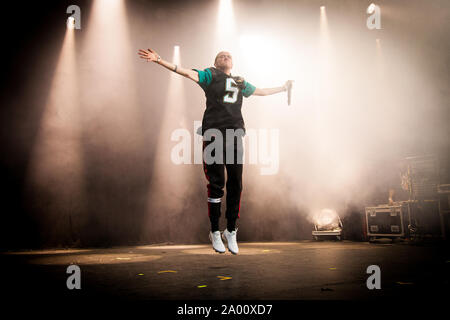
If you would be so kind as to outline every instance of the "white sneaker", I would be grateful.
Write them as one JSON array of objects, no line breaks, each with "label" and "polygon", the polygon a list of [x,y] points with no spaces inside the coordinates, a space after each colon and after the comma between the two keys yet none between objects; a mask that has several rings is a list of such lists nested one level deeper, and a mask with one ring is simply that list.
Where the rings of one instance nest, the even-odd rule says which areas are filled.
[{"label": "white sneaker", "polygon": [[237,232],[237,230],[230,232],[226,229],[225,229],[222,235],[223,239],[227,242],[227,246],[229,250],[232,254],[238,254],[239,249],[238,248],[236,236]]},{"label": "white sneaker", "polygon": [[216,232],[211,232],[209,233],[209,237],[212,243],[213,247],[216,252],[223,253],[227,250],[226,249],[223,243],[221,238],[220,231],[214,231]]}]

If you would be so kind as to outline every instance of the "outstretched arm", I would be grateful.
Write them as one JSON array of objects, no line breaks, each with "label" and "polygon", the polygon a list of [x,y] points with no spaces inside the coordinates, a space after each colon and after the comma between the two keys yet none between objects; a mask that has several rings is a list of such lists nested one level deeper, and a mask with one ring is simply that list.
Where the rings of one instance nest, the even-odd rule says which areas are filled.
[{"label": "outstretched arm", "polygon": [[182,67],[169,62],[162,59],[155,51],[151,49],[145,50],[139,49],[138,53],[142,59],[144,59],[148,62],[154,62],[168,69],[196,82],[199,82],[198,72],[190,69],[186,69]]},{"label": "outstretched arm", "polygon": [[287,91],[289,86],[293,83],[292,82],[291,80],[288,80],[285,84],[284,86],[271,88],[256,88],[253,94],[253,95],[260,96],[265,96],[275,94],[281,92]]}]

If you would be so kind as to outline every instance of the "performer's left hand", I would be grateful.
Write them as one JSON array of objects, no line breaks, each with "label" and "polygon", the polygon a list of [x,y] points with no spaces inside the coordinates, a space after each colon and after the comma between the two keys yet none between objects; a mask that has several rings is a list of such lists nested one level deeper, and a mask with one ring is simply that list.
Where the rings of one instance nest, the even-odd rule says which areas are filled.
[{"label": "performer's left hand", "polygon": [[290,80],[286,81],[286,82],[283,87],[284,87],[285,91],[289,90],[292,86],[292,83],[295,81],[293,80]]}]

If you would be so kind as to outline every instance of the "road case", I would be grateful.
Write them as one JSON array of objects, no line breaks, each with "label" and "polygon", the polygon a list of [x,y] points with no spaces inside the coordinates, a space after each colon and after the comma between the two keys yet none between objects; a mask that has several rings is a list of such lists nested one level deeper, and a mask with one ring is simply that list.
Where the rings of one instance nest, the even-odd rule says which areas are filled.
[{"label": "road case", "polygon": [[407,215],[407,207],[403,205],[382,205],[375,207],[365,207],[367,235],[369,238],[386,237],[392,238],[405,236],[405,224],[404,220]]}]

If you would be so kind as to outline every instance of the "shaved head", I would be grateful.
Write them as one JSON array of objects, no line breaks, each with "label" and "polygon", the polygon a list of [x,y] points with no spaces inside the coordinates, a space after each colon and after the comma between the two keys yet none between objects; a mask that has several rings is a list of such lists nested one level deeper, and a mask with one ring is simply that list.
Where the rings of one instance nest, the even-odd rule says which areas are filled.
[{"label": "shaved head", "polygon": [[233,66],[231,53],[230,53],[226,51],[222,51],[217,54],[214,62],[214,66],[219,69],[224,71],[229,70],[227,71],[231,70],[232,66]]}]

